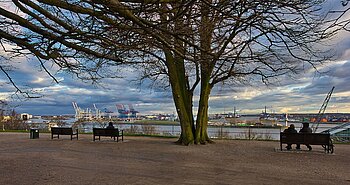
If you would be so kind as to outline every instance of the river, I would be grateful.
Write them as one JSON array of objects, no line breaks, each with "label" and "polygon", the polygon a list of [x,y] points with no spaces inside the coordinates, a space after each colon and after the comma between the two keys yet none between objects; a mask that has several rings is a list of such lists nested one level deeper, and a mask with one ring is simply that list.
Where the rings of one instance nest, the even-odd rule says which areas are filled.
[{"label": "river", "polygon": [[[286,128],[284,127],[265,127],[247,126],[243,127],[231,126],[208,126],[208,133],[209,137],[214,138],[240,139],[251,139],[274,140],[279,140],[280,132]],[[144,124],[139,124],[126,122],[124,123],[116,123],[115,126],[121,130],[127,133],[134,134],[159,135],[166,136],[179,136],[181,132],[180,125],[176,125]],[[97,127],[103,127],[108,126],[105,124],[100,124],[96,122],[88,122],[79,125],[79,131],[87,133],[92,132],[92,128]],[[317,132],[321,132],[328,129],[340,124],[328,124],[320,123],[318,127]],[[294,124],[298,131],[302,126],[301,122],[296,122],[292,124]],[[72,126],[74,121],[70,120],[71,121],[67,121],[65,126]],[[241,118],[241,120],[253,120],[257,118],[244,117],[246,118]],[[44,122],[42,126],[36,125],[43,129],[48,124]],[[283,125],[286,123],[279,123]],[[293,123],[288,123],[289,125]],[[312,124],[309,125],[312,126]]]}]

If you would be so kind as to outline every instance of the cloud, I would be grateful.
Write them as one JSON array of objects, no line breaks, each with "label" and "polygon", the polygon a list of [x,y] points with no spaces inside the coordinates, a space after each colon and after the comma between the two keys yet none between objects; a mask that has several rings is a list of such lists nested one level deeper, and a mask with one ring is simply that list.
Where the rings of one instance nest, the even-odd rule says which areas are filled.
[{"label": "cloud", "polygon": [[[321,105],[326,95],[332,86],[336,86],[335,90],[329,105],[328,111],[349,111],[350,95],[350,88],[347,84],[349,78],[346,74],[350,67],[349,62],[334,63],[328,67],[328,72],[319,76],[312,74],[306,74],[296,80],[287,79],[283,80],[277,85],[265,87],[264,85],[256,86],[221,88],[214,89],[210,101],[210,113],[232,112],[235,105],[241,113],[260,113],[266,105],[270,112],[282,113],[287,112],[291,113],[296,112],[317,112]],[[175,112],[174,104],[171,95],[170,91],[156,91],[141,88],[136,85],[130,85],[130,79],[122,79],[106,80],[107,86],[101,87],[81,82],[66,75],[60,84],[44,83],[36,87],[43,90],[44,98],[30,100],[20,103],[19,112],[28,112],[34,114],[74,114],[74,110],[71,102],[76,101],[81,108],[93,108],[93,103],[101,110],[106,108],[116,112],[116,104],[134,104],[134,107],[143,114],[150,113],[171,113]],[[18,77],[17,79],[23,80],[30,79],[37,79],[41,78],[29,73],[30,78]],[[194,100],[198,100],[198,95],[196,95]],[[195,101],[194,106],[199,106]],[[26,73],[20,73],[22,76]],[[35,85],[38,83],[31,82]]]},{"label": "cloud", "polygon": [[291,113],[300,112],[310,112],[317,113],[321,106],[327,94],[334,85],[335,89],[329,104],[327,111],[331,112],[344,111],[350,111],[349,107],[350,101],[350,87],[348,83],[350,79],[350,75],[346,75],[350,69],[350,61],[339,61],[337,62],[331,62],[321,68],[320,69],[321,73],[316,73],[311,70],[299,75],[298,77],[290,78],[290,76],[285,76],[280,79],[279,83],[268,86],[260,85],[253,87],[249,86],[241,87],[235,87],[219,89],[214,89],[210,101],[211,111],[215,113],[233,111],[234,106],[242,112],[245,113],[260,113],[266,105],[269,111],[273,112],[282,113],[287,112]]},{"label": "cloud", "polygon": [[[330,101],[327,111],[334,112],[339,111],[350,112],[350,85],[349,87],[350,75],[350,32],[341,32],[336,38],[328,43],[325,43],[325,47],[333,46],[335,56],[333,60],[324,65],[319,68],[320,73],[316,73],[312,68],[307,70],[300,74],[294,76],[288,75],[279,77],[278,80],[268,86],[261,83],[249,84],[251,85],[238,84],[227,86],[216,86],[212,91],[209,104],[210,108],[210,113],[232,112],[234,106],[242,113],[252,113],[259,114],[267,105],[268,111],[280,113],[307,112],[317,112],[330,89],[335,85],[335,90]],[[157,87],[150,89],[148,81],[141,85],[134,81],[139,74],[130,69],[124,71],[117,70],[115,71],[125,78],[105,79],[101,80],[101,84],[94,84],[77,79],[74,75],[58,70],[57,66],[45,64],[48,70],[60,81],[58,85],[41,68],[37,60],[32,58],[16,57],[11,62],[15,67],[9,73],[13,76],[13,80],[22,87],[31,87],[32,89],[40,91],[43,97],[39,99],[31,99],[24,101],[15,102],[13,103],[21,106],[15,109],[19,112],[27,112],[33,114],[74,114],[72,103],[74,100],[81,108],[93,108],[93,103],[101,110],[106,108],[116,112],[116,104],[133,104],[135,108],[143,114],[152,113],[171,113],[176,112],[170,90],[166,91]],[[1,88],[0,97],[4,98],[14,91],[13,85],[5,84],[6,80],[4,74],[0,73],[0,80]],[[340,1],[330,1],[329,9],[337,9],[341,7]],[[198,107],[199,94],[197,90],[194,96],[195,101],[193,106]],[[0,55],[5,56],[4,52],[0,50]],[[347,14],[345,18],[350,18]]]}]

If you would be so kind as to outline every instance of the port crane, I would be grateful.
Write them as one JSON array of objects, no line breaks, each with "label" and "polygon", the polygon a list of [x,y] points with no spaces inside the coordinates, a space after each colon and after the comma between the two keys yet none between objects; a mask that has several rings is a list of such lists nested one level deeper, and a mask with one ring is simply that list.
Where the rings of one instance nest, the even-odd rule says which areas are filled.
[{"label": "port crane", "polygon": [[86,110],[81,109],[76,102],[72,102],[73,107],[75,111],[75,118],[76,120],[83,119],[91,119],[92,117],[92,113],[91,109],[87,108]]},{"label": "port crane", "polygon": [[119,118],[136,118],[136,114],[140,112],[136,110],[135,110],[132,104],[130,104],[128,105],[129,109],[125,109],[127,108],[122,104],[116,104],[119,115]]},{"label": "port crane", "polygon": [[95,111],[95,118],[100,119],[102,118],[102,114],[101,110],[99,110],[95,104],[93,104]]},{"label": "port crane", "polygon": [[333,86],[332,88],[327,95],[318,113],[315,121],[312,125],[311,128],[313,133],[315,133],[316,132],[322,118],[327,107],[329,101],[333,92],[335,87]]},{"label": "port crane", "polygon": [[94,110],[95,108],[95,113],[93,113],[93,110],[89,108],[86,108],[86,110],[84,110],[78,106],[79,105],[75,102],[72,102],[73,107],[75,111],[75,118],[76,120],[83,119],[89,120],[96,119],[100,119],[102,118],[102,114],[101,110],[99,110],[95,104],[93,104]]}]

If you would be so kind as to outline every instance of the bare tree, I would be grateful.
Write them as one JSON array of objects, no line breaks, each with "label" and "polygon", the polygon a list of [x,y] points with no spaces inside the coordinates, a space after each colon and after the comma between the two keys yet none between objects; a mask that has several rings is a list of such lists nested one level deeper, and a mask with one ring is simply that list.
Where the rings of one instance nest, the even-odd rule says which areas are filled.
[{"label": "bare tree", "polygon": [[349,15],[350,9],[350,3],[349,5],[350,0],[341,0],[342,6],[346,8],[342,10],[333,10],[332,13],[334,14],[338,14],[340,15],[336,16],[335,21],[333,21],[333,25],[331,26],[337,26],[346,31],[350,32],[350,19]]},{"label": "bare tree", "polygon": [[[290,1],[268,0],[261,1],[243,0],[192,0],[188,1],[176,0],[98,0],[40,0],[34,1],[24,0],[2,1],[4,5],[0,9],[0,40],[4,50],[15,55],[34,55],[44,70],[47,65],[57,65],[60,69],[75,74],[79,79],[96,81],[102,78],[113,78],[119,76],[118,71],[126,67],[135,67],[140,70],[141,79],[151,79],[156,83],[170,87],[181,125],[181,135],[178,142],[187,145],[193,143],[204,143],[211,142],[207,133],[208,111],[208,102],[212,88],[217,84],[222,83],[233,85],[239,82],[259,79],[264,83],[269,83],[270,79],[287,74],[295,74],[309,67],[316,67],[329,57],[320,44],[333,35],[326,19],[328,14],[322,10],[323,0],[296,0]],[[196,123],[193,114],[193,95],[198,88],[200,96]],[[54,80],[55,76],[46,70]]]}]

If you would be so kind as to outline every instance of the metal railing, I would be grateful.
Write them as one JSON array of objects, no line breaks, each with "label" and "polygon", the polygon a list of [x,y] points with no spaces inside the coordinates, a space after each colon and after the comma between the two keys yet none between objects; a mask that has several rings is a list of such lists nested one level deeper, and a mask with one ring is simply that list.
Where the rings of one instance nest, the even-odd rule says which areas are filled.
[{"label": "metal railing", "polygon": [[[208,126],[208,134],[210,138],[217,139],[235,139],[258,140],[273,140],[278,141],[280,138],[280,132],[284,130],[284,127],[272,127],[244,126],[246,127],[238,126]],[[178,137],[181,133],[181,129],[179,125],[157,125],[149,124],[145,125],[139,124],[116,124],[115,126],[120,129],[124,130],[126,135],[146,135],[163,136]],[[331,137],[337,142],[350,142],[350,130],[342,132],[341,134],[332,134]],[[98,124],[82,124],[78,126],[79,132],[84,133],[91,133],[93,127],[99,127]],[[323,130],[328,130],[335,127],[335,126],[331,127],[324,127],[320,128],[320,133]],[[44,125],[38,129],[45,131],[46,129],[48,132],[48,127]]]}]

